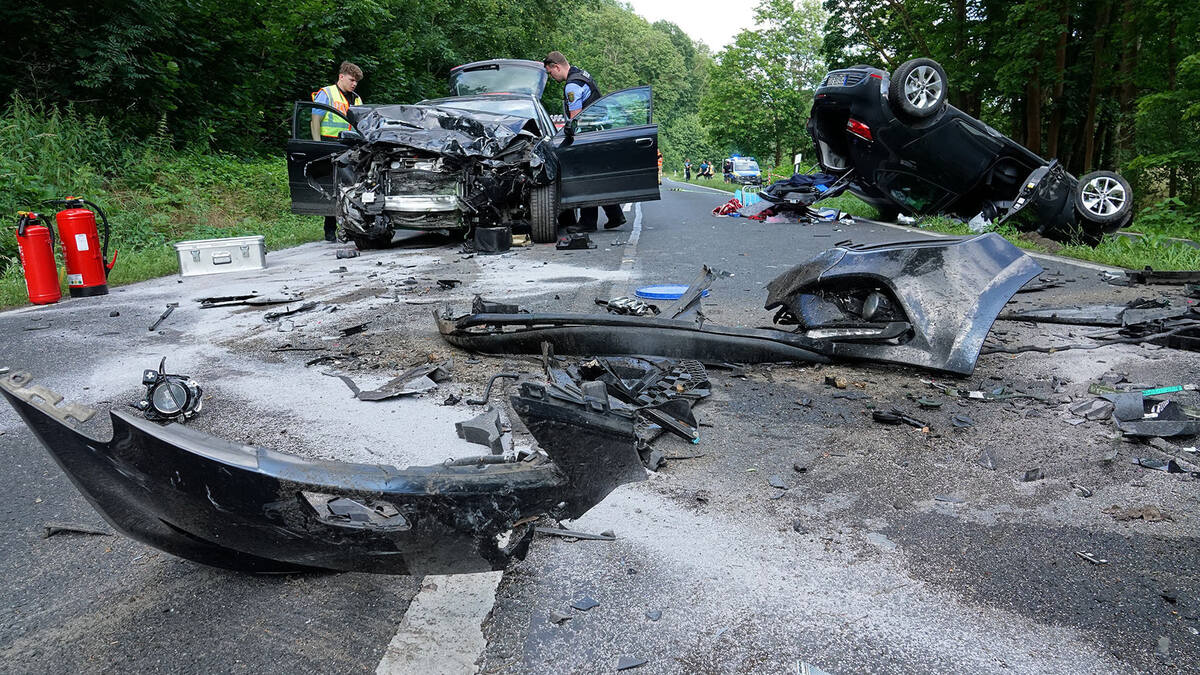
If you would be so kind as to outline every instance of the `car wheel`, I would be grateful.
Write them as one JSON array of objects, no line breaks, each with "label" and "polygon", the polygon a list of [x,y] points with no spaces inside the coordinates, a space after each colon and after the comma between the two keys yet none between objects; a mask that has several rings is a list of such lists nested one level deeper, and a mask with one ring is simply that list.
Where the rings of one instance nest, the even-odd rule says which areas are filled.
[{"label": "car wheel", "polygon": [[943,107],[946,99],[947,78],[944,70],[936,61],[926,58],[918,58],[903,63],[892,75],[889,86],[889,100],[895,111],[907,116],[920,119],[932,116]]},{"label": "car wheel", "polygon": [[1127,218],[1132,209],[1132,191],[1127,181],[1118,174],[1108,171],[1097,171],[1088,174],[1079,179],[1074,192],[1074,203],[1080,214],[1088,220],[1103,226],[1118,224]]},{"label": "car wheel", "polygon": [[531,234],[534,243],[550,243],[556,241],[559,206],[558,186],[556,181],[545,185],[534,187],[531,192],[530,200]]}]

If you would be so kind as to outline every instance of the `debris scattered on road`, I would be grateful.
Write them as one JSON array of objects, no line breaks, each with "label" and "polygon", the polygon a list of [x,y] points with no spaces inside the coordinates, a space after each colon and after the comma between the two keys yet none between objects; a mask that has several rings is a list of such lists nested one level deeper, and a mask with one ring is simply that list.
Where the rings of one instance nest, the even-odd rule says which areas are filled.
[{"label": "debris scattered on road", "polygon": [[961,504],[967,501],[965,498],[955,495],[949,495],[941,494],[934,497],[935,501],[936,501],[954,504]]},{"label": "debris scattered on road", "polygon": [[786,481],[779,475],[772,475],[767,478],[768,484],[772,487],[784,490],[790,489]]},{"label": "debris scattered on road", "polygon": [[472,443],[488,446],[495,456],[504,453],[503,442],[503,432],[498,410],[494,408],[489,409],[473,418],[455,423],[457,436]]},{"label": "debris scattered on road", "polygon": [[337,250],[335,254],[335,259],[349,259],[359,257],[360,251],[356,248],[343,248]]},{"label": "debris scattered on road", "polygon": [[663,614],[661,610],[647,610],[645,613],[646,618],[654,622],[660,620]]},{"label": "debris scattered on road", "polygon": [[239,306],[266,306],[296,302],[303,299],[301,295],[272,297],[260,296],[255,293],[241,295],[208,297],[195,299],[200,303],[200,309]]},{"label": "debris scattered on road", "polygon": [[846,389],[848,385],[847,379],[837,376],[830,376],[826,375],[824,379],[824,384],[828,386],[832,386],[839,389]]},{"label": "debris scattered on road", "polygon": [[539,526],[534,528],[535,532],[547,535],[565,538],[584,540],[609,541],[615,541],[615,535],[608,531],[598,534],[560,528]]},{"label": "debris scattered on road", "polygon": [[446,290],[452,289],[458,286],[462,283],[460,279],[440,279],[436,281],[438,285],[441,289]]},{"label": "debris scattered on road", "polygon": [[1022,482],[1033,482],[1041,480],[1045,478],[1044,470],[1040,468],[1036,468],[1025,471],[1023,475]]},{"label": "debris scattered on road", "polygon": [[369,323],[368,321],[367,323],[363,323],[338,329],[341,337],[349,337],[364,332]]},{"label": "debris scattered on road", "polygon": [[166,306],[165,311],[160,316],[160,317],[149,326],[149,332],[153,332],[172,314],[176,307],[178,307],[179,303],[171,303]]},{"label": "debris scattered on road", "polygon": [[62,522],[49,522],[44,524],[42,538],[46,539],[59,534],[74,534],[89,535],[112,536],[112,532],[93,526]]},{"label": "debris scattered on road", "polygon": [[579,232],[577,233],[568,233],[560,237],[556,244],[556,250],[582,250],[595,249],[596,245],[591,242],[589,235],[585,232]]},{"label": "debris scattered on road", "polygon": [[370,391],[358,391],[355,395],[359,400],[368,401],[382,401],[401,396],[411,395],[435,389],[438,383],[449,379],[453,365],[453,359],[444,361],[416,366],[389,381],[377,389]]},{"label": "debris scattered on road", "polygon": [[561,624],[573,618],[571,614],[557,610],[555,610],[550,612],[550,621],[555,624]]},{"label": "debris scattered on road", "polygon": [[1071,483],[1071,485],[1077,492],[1081,497],[1085,498],[1089,498],[1093,496],[1093,491],[1086,487],[1075,483]]},{"label": "debris scattered on road", "polygon": [[522,373],[505,372],[493,374],[487,382],[483,395],[480,399],[467,399],[465,402],[469,405],[487,405],[494,383],[499,379],[517,379],[521,377]]},{"label": "debris scattered on road", "polygon": [[109,313],[109,317],[111,318],[118,317],[120,316],[120,312],[118,310],[114,310]]},{"label": "debris scattered on road", "polygon": [[1188,471],[1182,468],[1175,459],[1165,460],[1155,458],[1135,457],[1130,461],[1134,464],[1149,469],[1170,473],[1187,473],[1195,477],[1200,478],[1200,471]]},{"label": "debris scattered on road", "polygon": [[1096,565],[1105,565],[1110,562],[1106,559],[1096,558],[1094,555],[1088,552],[1076,551],[1076,555],[1082,559]]},{"label": "debris scattered on road", "polygon": [[572,603],[571,607],[580,611],[588,611],[600,605],[600,603],[588,596],[584,596],[584,597]]},{"label": "debris scattered on road", "polygon": [[456,405],[462,400],[461,397],[453,393],[450,393],[441,405],[446,406],[451,406]]},{"label": "debris scattered on road", "polygon": [[603,307],[612,314],[642,316],[656,316],[661,313],[658,306],[647,303],[640,299],[626,296],[621,296],[606,300],[595,298],[595,304]]},{"label": "debris scattered on road", "polygon": [[202,390],[198,383],[188,376],[165,373],[165,359],[164,355],[157,370],[147,369],[143,371],[142,382],[146,389],[143,399],[132,406],[144,413],[145,418],[150,421],[163,422],[173,421],[183,423],[201,411],[203,405]]},{"label": "debris scattered on road", "polygon": [[998,467],[992,450],[986,448],[981,451],[979,456],[976,461],[980,465],[986,469],[990,470],[994,470]]},{"label": "debris scattered on road", "polygon": [[873,411],[872,416],[873,420],[880,423],[890,425],[906,424],[927,433],[929,432],[930,428],[927,422],[908,415],[899,409],[894,407],[887,411]]},{"label": "debris scattered on road", "polygon": [[265,313],[263,317],[265,321],[273,321],[285,317],[308,311],[317,307],[318,303],[314,301],[310,301],[298,306],[294,308],[289,307],[279,311]]},{"label": "debris scattered on road", "polygon": [[974,426],[974,421],[971,417],[961,414],[952,416],[951,423],[955,428],[966,428]]}]

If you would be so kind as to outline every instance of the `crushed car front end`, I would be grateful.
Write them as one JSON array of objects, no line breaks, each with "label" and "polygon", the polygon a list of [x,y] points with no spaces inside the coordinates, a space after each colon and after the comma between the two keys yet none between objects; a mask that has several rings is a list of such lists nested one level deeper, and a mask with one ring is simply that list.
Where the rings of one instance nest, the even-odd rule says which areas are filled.
[{"label": "crushed car front end", "polygon": [[382,106],[366,110],[356,125],[363,139],[334,161],[337,169],[336,206],[339,225],[355,243],[382,243],[397,229],[435,230],[445,232],[462,231],[474,226],[492,226],[528,219],[529,194],[532,187],[552,181],[557,173],[556,161],[540,124],[534,117],[457,108],[432,102],[428,104]]}]

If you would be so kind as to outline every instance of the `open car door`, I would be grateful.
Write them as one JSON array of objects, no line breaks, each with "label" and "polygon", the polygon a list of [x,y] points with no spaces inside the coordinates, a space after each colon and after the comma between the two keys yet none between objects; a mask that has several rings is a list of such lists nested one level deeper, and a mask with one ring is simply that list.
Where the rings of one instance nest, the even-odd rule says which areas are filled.
[{"label": "open car door", "polygon": [[596,205],[655,200],[660,199],[657,175],[657,126],[652,123],[652,104],[650,86],[642,86],[612,93],[596,101],[570,120],[556,138],[561,177],[560,206],[565,209]]},{"label": "open car door", "polygon": [[[347,150],[349,146],[333,138],[319,136],[319,129],[315,140],[312,128],[312,118],[330,114],[350,124],[346,117],[332,107],[315,102],[297,101],[294,105],[291,134],[286,152],[292,212],[298,214],[335,216],[334,191],[334,177],[331,159]],[[320,186],[325,192],[315,189],[312,184]]]}]

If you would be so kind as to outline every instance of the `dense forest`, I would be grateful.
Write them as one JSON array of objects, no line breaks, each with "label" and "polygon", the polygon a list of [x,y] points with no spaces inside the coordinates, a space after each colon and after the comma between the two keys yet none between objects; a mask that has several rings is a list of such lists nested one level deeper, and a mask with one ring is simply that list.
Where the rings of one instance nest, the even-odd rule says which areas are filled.
[{"label": "dense forest", "polygon": [[[917,55],[939,59],[949,74],[951,102],[1045,156],[1058,156],[1077,175],[1097,167],[1121,169],[1134,183],[1142,206],[1161,201],[1172,210],[1194,211],[1200,203],[1200,3],[1148,0],[761,0],[755,25],[715,52],[669,22],[649,23],[617,0],[359,0],[266,0],[232,5],[211,0],[33,0],[8,6],[0,22],[0,101],[10,117],[15,106],[48,118],[55,110],[73,119],[93,116],[118,147],[153,142],[179,151],[232,153],[243,157],[279,156],[293,101],[332,81],[339,61],[352,60],[367,72],[359,91],[367,102],[408,102],[445,95],[447,73],[455,64],[492,57],[540,58],[550,49],[560,49],[608,90],[652,84],[663,150],[670,169],[687,157],[716,159],[732,151],[754,154],[767,164],[788,165],[794,153],[812,154],[804,126],[813,88],[827,68],[863,63],[889,68]],[[0,184],[34,198],[55,188],[21,177],[30,168],[8,151],[0,161]],[[544,100],[557,111],[561,89],[552,82]]]}]

